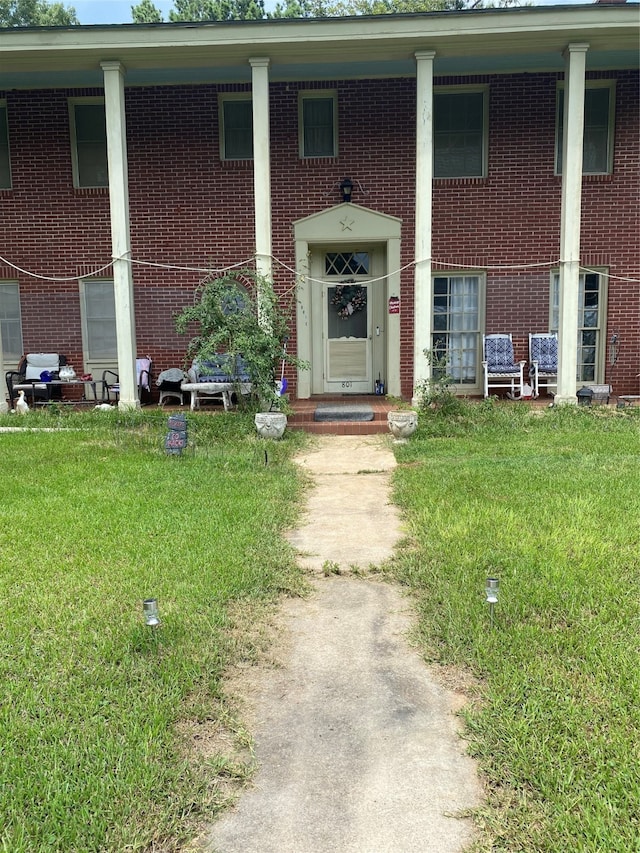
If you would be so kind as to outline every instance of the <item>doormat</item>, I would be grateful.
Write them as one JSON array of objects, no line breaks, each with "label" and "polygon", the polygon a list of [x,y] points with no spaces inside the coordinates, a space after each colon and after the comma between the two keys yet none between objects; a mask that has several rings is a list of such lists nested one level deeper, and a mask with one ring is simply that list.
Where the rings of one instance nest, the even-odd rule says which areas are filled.
[{"label": "doormat", "polygon": [[318,422],[337,421],[371,421],[375,418],[371,406],[364,404],[319,404],[316,408],[314,414],[314,421]]}]

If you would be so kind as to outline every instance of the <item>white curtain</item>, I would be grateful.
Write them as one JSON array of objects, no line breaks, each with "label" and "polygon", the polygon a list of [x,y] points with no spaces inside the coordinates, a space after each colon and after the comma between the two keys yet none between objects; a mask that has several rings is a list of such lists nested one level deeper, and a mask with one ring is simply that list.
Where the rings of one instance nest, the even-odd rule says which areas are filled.
[{"label": "white curtain", "polygon": [[478,331],[478,278],[474,276],[459,276],[450,278],[449,303],[449,373],[457,383],[474,383],[476,378],[477,341]]}]

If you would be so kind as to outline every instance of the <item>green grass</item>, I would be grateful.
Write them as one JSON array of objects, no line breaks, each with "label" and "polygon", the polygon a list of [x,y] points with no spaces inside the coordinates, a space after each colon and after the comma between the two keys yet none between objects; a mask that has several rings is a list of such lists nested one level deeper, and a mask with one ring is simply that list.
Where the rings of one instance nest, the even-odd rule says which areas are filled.
[{"label": "green grass", "polygon": [[[185,732],[223,729],[241,748],[249,743],[221,689],[221,675],[230,662],[257,654],[254,626],[267,618],[279,595],[302,593],[304,583],[280,531],[294,523],[301,485],[289,456],[305,437],[290,430],[283,442],[258,441],[249,415],[189,415],[190,448],[179,458],[164,454],[165,414],[52,413],[0,418],[0,425],[54,427],[63,431],[3,433],[0,548],[0,850],[9,853],[176,850],[226,803],[226,778],[244,779],[252,764],[221,748],[201,756],[186,747]],[[474,849],[483,853],[638,853],[640,842],[640,410],[557,409],[531,416],[526,406],[468,405],[449,417],[423,412],[418,432],[407,445],[397,445],[396,499],[406,514],[409,538],[389,570],[413,591],[419,604],[419,640],[427,659],[475,675],[477,687],[465,713],[466,735],[487,783],[487,805],[475,812],[482,834]],[[142,623],[142,599],[157,596],[163,625],[154,633]],[[493,628],[483,594],[488,575],[501,578]]]},{"label": "green grass", "polygon": [[[304,437],[292,432],[280,443],[257,440],[249,415],[189,416],[191,448],[178,458],[165,455],[166,416],[156,413],[121,415],[92,412],[78,415],[52,413],[0,418],[1,425],[63,428],[56,432],[2,433],[2,500],[0,508],[0,850],[10,853],[173,850],[220,807],[225,798],[205,761],[194,760],[179,732],[181,722],[222,723],[232,712],[221,693],[221,674],[230,661],[252,654],[250,624],[283,592],[297,594],[304,584],[281,531],[294,521],[300,485],[289,455]],[[155,631],[143,626],[142,599],[156,596],[163,624]],[[208,765],[229,776],[230,760],[213,755]]]},{"label": "green grass", "polygon": [[[395,497],[407,515],[410,539],[391,568],[395,576],[414,590],[419,602],[421,648],[428,660],[474,673],[478,691],[464,714],[471,754],[478,758],[487,784],[488,805],[475,814],[482,829],[475,851],[629,853],[640,848],[640,412],[565,407],[531,415],[526,406],[483,404],[469,407],[453,419],[423,412],[415,440],[397,451],[401,464],[395,479]],[[487,576],[500,578],[500,596],[492,629],[483,591]]]}]

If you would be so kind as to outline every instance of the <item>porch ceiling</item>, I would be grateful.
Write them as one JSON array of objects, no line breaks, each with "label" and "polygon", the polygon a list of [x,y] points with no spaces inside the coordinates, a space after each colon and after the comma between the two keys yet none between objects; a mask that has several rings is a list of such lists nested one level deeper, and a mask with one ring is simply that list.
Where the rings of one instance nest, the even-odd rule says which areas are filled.
[{"label": "porch ceiling", "polygon": [[67,28],[0,29],[0,90],[42,88],[103,86],[100,61],[117,59],[127,68],[126,85],[149,85],[238,82],[250,81],[250,57],[269,56],[271,81],[280,81],[415,76],[415,51],[435,50],[435,75],[561,71],[564,67],[562,52],[570,42],[588,43],[587,66],[589,70],[638,67],[638,4],[613,5],[595,4],[575,7],[539,7],[333,19],[265,21],[239,21],[220,23],[90,26]]}]

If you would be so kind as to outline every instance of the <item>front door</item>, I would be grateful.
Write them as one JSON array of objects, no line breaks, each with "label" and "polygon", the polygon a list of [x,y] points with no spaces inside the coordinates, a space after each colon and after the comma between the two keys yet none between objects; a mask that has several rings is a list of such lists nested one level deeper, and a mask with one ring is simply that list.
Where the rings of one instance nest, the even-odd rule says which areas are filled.
[{"label": "front door", "polygon": [[371,286],[361,279],[350,278],[339,281],[325,282],[323,288],[324,336],[325,345],[324,386],[325,393],[371,393],[373,384],[372,371]]}]

